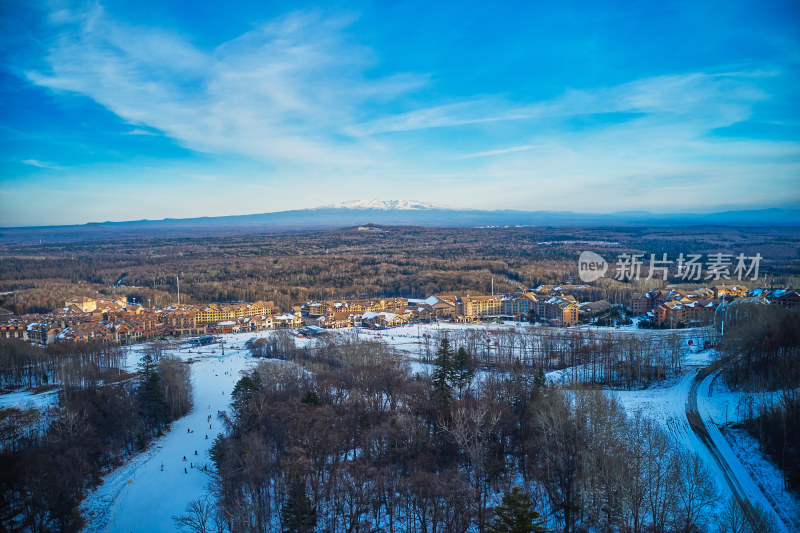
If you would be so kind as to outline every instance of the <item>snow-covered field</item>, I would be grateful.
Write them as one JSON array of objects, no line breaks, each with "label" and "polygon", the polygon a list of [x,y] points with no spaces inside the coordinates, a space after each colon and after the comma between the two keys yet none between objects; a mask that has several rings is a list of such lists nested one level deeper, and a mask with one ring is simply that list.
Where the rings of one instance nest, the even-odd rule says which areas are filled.
[{"label": "snow-covered field", "polygon": [[29,390],[9,393],[4,394],[0,394],[0,408],[9,408],[30,409],[28,408],[45,409],[58,401],[58,389],[54,389],[45,392],[35,393]]},{"label": "snow-covered field", "polygon": [[[176,531],[171,517],[183,513],[187,504],[203,495],[209,480],[201,467],[210,463],[208,451],[214,438],[221,429],[216,414],[228,408],[231,390],[243,371],[257,363],[248,356],[244,346],[248,338],[267,336],[270,332],[223,335],[226,353],[223,358],[219,345],[190,349],[177,344],[169,351],[172,355],[193,360],[191,367],[194,386],[194,409],[190,414],[174,423],[171,431],[152,445],[150,449],[106,476],[104,484],[88,496],[82,508],[88,518],[87,531]],[[733,421],[734,406],[742,403],[738,395],[722,391],[715,385],[713,395],[708,395],[711,376],[701,383],[698,395],[698,408],[716,443],[737,475],[742,478],[749,497],[775,512],[785,531],[800,531],[800,515],[797,498],[783,492],[779,472],[754,449],[754,439],[735,431],[727,442],[715,425],[724,423],[726,405],[729,419]],[[710,455],[689,426],[686,416],[686,404],[693,378],[700,367],[708,364],[715,354],[710,350],[699,352],[695,350],[684,357],[685,372],[679,377],[645,390],[612,392],[629,413],[640,410],[644,415],[658,421],[684,448],[699,452],[716,474],[721,494],[730,495],[729,489]],[[410,326],[381,331],[359,330],[359,339],[384,342],[413,358],[412,371],[424,371],[428,366],[419,360],[425,357],[427,339],[450,330],[469,328],[490,329],[527,327],[522,324],[505,324],[467,325],[441,324]],[[129,353],[127,366],[133,370],[145,347],[136,346]],[[296,339],[299,346],[316,342],[309,339]],[[626,333],[638,334],[640,330],[630,329]],[[436,351],[432,341],[429,349]]]}]

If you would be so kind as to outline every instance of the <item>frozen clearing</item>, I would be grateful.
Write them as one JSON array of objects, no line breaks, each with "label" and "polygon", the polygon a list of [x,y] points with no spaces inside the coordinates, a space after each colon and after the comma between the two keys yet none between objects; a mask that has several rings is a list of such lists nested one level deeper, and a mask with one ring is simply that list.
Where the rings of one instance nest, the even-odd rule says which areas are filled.
[{"label": "frozen clearing", "polygon": [[58,402],[58,389],[38,393],[28,390],[9,393],[4,394],[0,394],[0,408],[14,408],[25,409],[34,408],[42,410]]}]

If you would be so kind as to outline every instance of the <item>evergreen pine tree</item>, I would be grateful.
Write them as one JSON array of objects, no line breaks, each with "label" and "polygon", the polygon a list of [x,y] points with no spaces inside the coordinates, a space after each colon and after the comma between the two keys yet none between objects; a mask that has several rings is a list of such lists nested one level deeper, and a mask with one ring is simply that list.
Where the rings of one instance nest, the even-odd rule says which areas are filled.
[{"label": "evergreen pine tree", "polygon": [[534,383],[537,388],[543,388],[546,384],[546,377],[542,367],[539,367],[534,377]]},{"label": "evergreen pine tree", "polygon": [[453,359],[453,386],[459,389],[459,393],[472,382],[474,374],[474,370],[472,358],[471,356],[464,347],[460,347],[457,351]]},{"label": "evergreen pine tree", "polygon": [[312,533],[317,523],[317,514],[316,509],[309,497],[307,496],[304,482],[298,476],[293,476],[288,496],[281,512],[284,533]]},{"label": "evergreen pine tree", "polygon": [[304,395],[301,399],[301,403],[316,406],[322,405],[322,401],[317,392],[312,390],[304,394]]},{"label": "evergreen pine tree", "polygon": [[253,395],[260,390],[262,381],[258,371],[254,371],[251,375],[244,376],[238,380],[231,394],[232,400],[232,407],[234,411],[234,416],[237,422],[237,426],[243,429],[247,429],[247,418],[248,406]]},{"label": "evergreen pine tree", "polygon": [[436,358],[434,362],[435,367],[432,377],[433,387],[442,404],[449,404],[452,399],[452,386],[454,374],[453,361],[454,356],[452,348],[448,339],[444,337],[441,341],[436,353]]},{"label": "evergreen pine tree", "polygon": [[225,446],[226,440],[222,433],[219,433],[214,439],[209,452],[211,459],[214,464],[217,471],[219,472],[223,463],[225,452]]},{"label": "evergreen pine tree", "polygon": [[169,408],[166,401],[157,365],[149,353],[143,357],[138,366],[138,372],[140,377],[139,392],[139,398],[146,423],[156,430],[160,430],[170,421],[169,416]]},{"label": "evergreen pine tree", "polygon": [[260,376],[256,370],[251,376],[244,376],[238,380],[231,394],[232,400],[235,406],[237,402],[245,402],[248,400],[252,393],[259,390],[261,386],[261,381]]},{"label": "evergreen pine tree", "polygon": [[549,530],[538,520],[539,514],[533,508],[533,504],[528,493],[516,486],[504,495],[501,504],[494,509],[494,520],[487,529],[487,533],[545,533]]}]

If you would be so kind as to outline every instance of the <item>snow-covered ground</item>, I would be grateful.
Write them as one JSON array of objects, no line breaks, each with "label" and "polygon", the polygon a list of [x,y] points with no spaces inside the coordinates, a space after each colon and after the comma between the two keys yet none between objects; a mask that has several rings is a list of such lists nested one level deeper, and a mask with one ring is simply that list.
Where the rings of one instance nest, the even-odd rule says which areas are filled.
[{"label": "snow-covered ground", "polygon": [[720,450],[724,453],[729,464],[742,484],[751,502],[757,502],[766,509],[772,509],[778,521],[787,532],[800,531],[800,498],[784,489],[781,471],[759,449],[758,441],[745,431],[726,428],[727,424],[736,422],[748,417],[748,406],[754,406],[774,393],[757,394],[740,392],[732,392],[713,375],[705,379],[698,389],[698,408],[711,435]]},{"label": "snow-covered ground", "polygon": [[36,393],[30,390],[21,391],[3,394],[0,394],[0,408],[9,408],[30,409],[28,408],[45,409],[58,401],[58,388],[44,392]]},{"label": "snow-covered ground", "polygon": [[[243,371],[257,363],[248,356],[243,344],[250,338],[266,336],[273,332],[225,334],[225,357],[221,355],[219,345],[188,349],[182,344],[176,344],[168,351],[175,356],[195,361],[191,364],[195,407],[190,414],[174,423],[171,431],[154,443],[150,449],[106,476],[104,484],[89,496],[82,507],[88,519],[86,531],[176,531],[172,516],[182,514],[188,503],[204,494],[209,478],[198,466],[209,464],[208,449],[221,428],[215,414],[228,408],[231,390]],[[754,451],[752,438],[734,433],[728,444],[715,425],[725,422],[725,405],[732,421],[733,404],[741,404],[738,396],[718,390],[708,396],[711,376],[701,384],[698,395],[698,408],[715,441],[737,475],[746,479],[743,484],[752,500],[774,510],[782,522],[784,531],[800,531],[800,523],[797,499],[781,490],[780,474],[769,462]],[[658,422],[686,449],[697,451],[714,471],[721,494],[729,497],[730,491],[707,450],[690,428],[686,416],[686,403],[695,374],[716,356],[712,350],[699,351],[693,349],[684,358],[685,371],[681,376],[645,390],[612,392],[630,414],[638,410]],[[523,324],[489,324],[477,325],[434,324],[409,326],[380,331],[359,330],[359,339],[384,342],[409,355],[413,373],[425,371],[429,366],[422,361],[426,352],[426,339],[434,339],[444,332],[469,328],[492,330],[528,327]],[[141,345],[131,349],[126,366],[132,371],[146,348]],[[316,340],[296,339],[298,346],[313,344]],[[435,353],[435,345],[431,340],[430,349]],[[628,334],[643,330],[628,329]],[[554,380],[555,373],[547,375]]]},{"label": "snow-covered ground", "polygon": [[[170,355],[193,360],[191,371],[194,390],[194,408],[188,415],[173,423],[171,431],[159,439],[145,452],[106,476],[103,485],[89,495],[82,507],[88,521],[85,531],[144,531],[148,532],[177,531],[171,516],[182,514],[188,503],[203,496],[209,479],[201,467],[210,464],[208,453],[213,440],[222,429],[216,412],[226,410],[230,402],[230,394],[242,371],[254,365],[256,361],[248,357],[243,345],[253,334],[225,335],[225,355],[221,356],[219,344],[191,349],[185,347],[169,350]],[[141,344],[131,351],[128,358],[128,369],[133,369],[143,353]]]},{"label": "snow-covered ground", "polygon": [[[194,408],[188,415],[173,423],[171,430],[152,444],[149,449],[107,475],[103,484],[90,494],[81,506],[87,520],[86,531],[139,531],[156,532],[176,530],[172,517],[183,513],[188,503],[203,496],[210,478],[202,469],[203,465],[211,466],[208,452],[215,436],[222,430],[216,412],[227,410],[230,404],[230,394],[241,373],[260,362],[249,357],[244,345],[249,338],[269,336],[273,331],[256,333],[226,334],[222,336],[226,350],[223,357],[219,344],[190,349],[183,343],[173,343],[166,353],[185,360],[192,359],[191,371],[194,388]],[[437,330],[464,327],[494,328],[512,326],[463,326],[445,324],[438,326],[404,327],[381,331],[359,330],[359,339],[385,342],[410,354],[420,354],[419,335]],[[132,371],[146,351],[148,345],[137,345],[130,348],[126,362],[126,369]],[[307,338],[295,340],[298,346],[307,346],[317,341]],[[413,362],[418,368],[411,371],[425,372],[425,364]],[[331,334],[352,334],[346,331]]]},{"label": "snow-covered ground", "polygon": [[756,484],[784,524],[787,531],[800,531],[800,502],[797,496],[784,490],[781,472],[759,448],[757,441],[744,430],[738,429],[726,429],[723,434],[745,471]]},{"label": "snow-covered ground", "polygon": [[[783,490],[780,471],[762,455],[755,453],[757,446],[755,439],[741,432],[735,433],[735,438],[725,439],[718,426],[725,423],[726,409],[729,422],[734,420],[735,406],[740,405],[741,393],[718,392],[719,385],[714,381],[715,373],[701,381],[697,391],[698,410],[714,443],[740,484],[748,500],[772,511],[782,531],[800,531],[800,502],[796,496]],[[720,492],[726,499],[731,496],[731,491],[714,458],[690,427],[686,414],[687,403],[693,380],[700,367],[709,363],[716,356],[710,349],[704,352],[688,354],[684,360],[687,370],[680,378],[649,389],[611,392],[630,415],[638,411],[649,418],[658,422],[685,449],[697,452],[716,475],[715,479]],[[708,393],[713,381],[715,385],[713,394]]]}]

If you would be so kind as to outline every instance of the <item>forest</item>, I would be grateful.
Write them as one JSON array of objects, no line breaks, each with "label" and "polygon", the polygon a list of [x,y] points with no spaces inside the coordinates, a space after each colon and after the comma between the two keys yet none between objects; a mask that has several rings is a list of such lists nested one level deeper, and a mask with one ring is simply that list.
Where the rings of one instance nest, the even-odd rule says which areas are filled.
[{"label": "forest", "polygon": [[[238,382],[233,392],[231,412],[221,415],[227,429],[211,447],[216,473],[209,497],[190,504],[186,514],[175,518],[179,524],[194,524],[190,531],[311,531],[352,532],[515,531],[499,528],[497,510],[511,494],[525,495],[527,517],[539,516],[538,526],[565,531],[703,531],[726,526],[709,518],[718,498],[713,478],[697,455],[682,451],[653,421],[641,416],[627,416],[611,395],[581,387],[566,390],[545,383],[541,368],[517,363],[500,372],[481,373],[470,352],[443,339],[437,343],[431,372],[411,373],[406,359],[379,343],[342,339],[314,352],[297,348],[283,360],[266,359]],[[769,521],[762,516],[758,531],[771,531]],[[716,520],[737,512],[734,502]]]},{"label": "forest", "polygon": [[[761,253],[764,259],[761,269],[775,286],[797,286],[800,279],[800,240],[794,232],[779,228],[638,228],[487,228],[459,229],[386,226],[376,231],[360,231],[356,228],[276,234],[239,234],[227,236],[36,244],[0,244],[0,306],[20,314],[53,310],[71,296],[124,295],[145,305],[164,306],[177,300],[177,279],[179,275],[183,303],[271,300],[284,309],[310,299],[385,296],[425,297],[435,293],[490,293],[494,281],[495,292],[512,292],[519,285],[558,284],[577,279],[577,257],[583,249],[593,249],[612,261],[619,252],[666,253],[675,258],[679,253]],[[612,303],[626,303],[631,292],[663,286],[663,280],[620,281],[604,278],[574,296],[583,301],[605,299]],[[113,287],[124,273],[124,286]]]},{"label": "forest", "polygon": [[105,473],[146,448],[153,439],[167,431],[171,422],[187,413],[192,407],[192,388],[188,366],[184,361],[162,356],[158,348],[151,349],[139,363],[136,373],[130,374],[122,370],[123,355],[119,347],[95,344],[59,344],[45,349],[30,346],[19,341],[5,341],[0,346],[0,379],[4,385],[37,386],[45,383],[58,388],[56,401],[44,409],[0,408],[0,531],[80,531],[84,522],[78,508],[87,491],[98,484]]},{"label": "forest", "polygon": [[[257,366],[239,379],[231,395],[231,410],[220,415],[225,429],[212,446],[212,490],[174,520],[187,531],[385,531],[408,532],[459,531],[505,531],[502,521],[526,520],[532,531],[747,531],[721,522],[744,523],[736,501],[726,503],[721,513],[710,513],[720,498],[710,472],[697,455],[683,451],[659,425],[644,416],[626,414],[606,390],[655,386],[679,374],[688,334],[697,344],[718,344],[723,359],[759,362],[743,369],[734,364],[723,378],[747,386],[781,388],[798,386],[786,379],[797,360],[796,346],[797,314],[774,307],[745,305],[730,312],[725,338],[714,332],[585,330],[535,327],[430,329],[412,358],[390,345],[362,339],[356,332],[333,336],[302,348],[286,330],[247,343]],[[49,409],[0,409],[0,525],[7,531],[77,531],[83,523],[77,505],[110,469],[138,453],[191,408],[190,364],[167,356],[163,343],[151,342],[135,372],[124,372],[125,348],[96,344],[56,344],[44,349],[9,340],[0,346],[0,380],[5,388],[53,388],[58,393]],[[785,472],[787,486],[796,483],[797,396],[785,392],[741,424],[759,438]],[[564,370],[563,386],[545,382],[544,371]],[[760,515],[759,533],[772,531],[768,518]]]},{"label": "forest", "polygon": [[767,306],[751,304],[740,304],[729,308],[728,331],[720,347],[728,360],[722,377],[731,389],[753,392],[771,391],[773,395],[764,395],[758,404],[750,407],[752,414],[743,425],[752,435],[756,437],[773,460],[783,470],[785,487],[800,491],[800,398],[800,309],[787,310],[777,306]]}]

